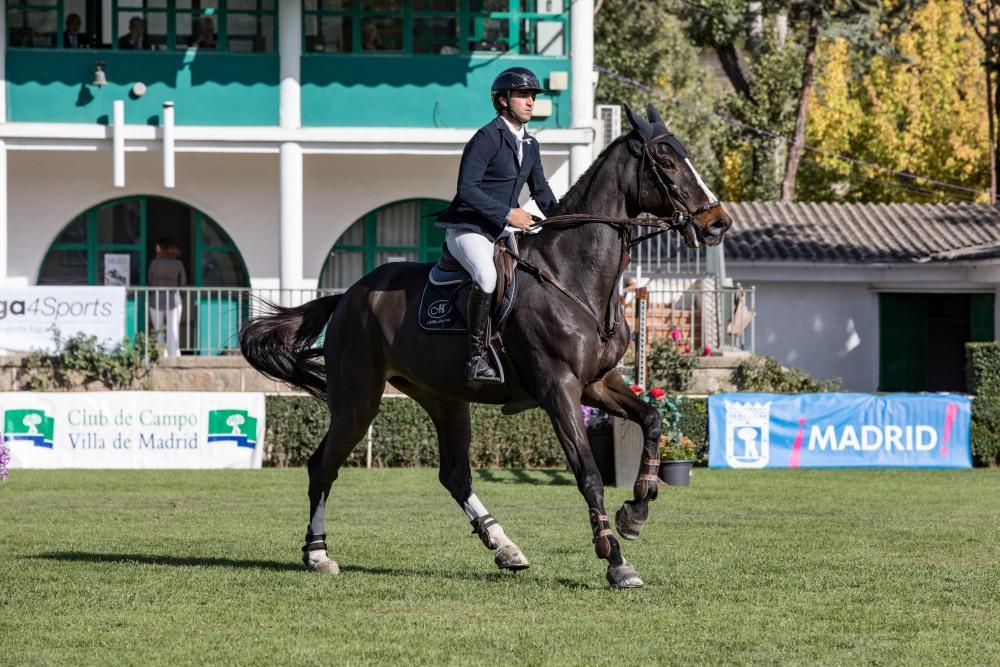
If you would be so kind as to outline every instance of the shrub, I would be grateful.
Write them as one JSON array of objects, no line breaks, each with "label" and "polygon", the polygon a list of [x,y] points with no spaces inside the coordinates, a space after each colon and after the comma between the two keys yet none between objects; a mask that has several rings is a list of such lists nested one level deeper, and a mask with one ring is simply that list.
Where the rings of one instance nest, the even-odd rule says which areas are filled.
[{"label": "shrub", "polygon": [[785,368],[774,358],[763,355],[753,355],[748,359],[740,362],[732,375],[733,382],[739,391],[782,393],[805,393],[842,391],[842,381],[839,377],[818,381],[799,368]]},{"label": "shrub", "polygon": [[652,342],[647,355],[648,384],[661,386],[668,391],[683,392],[690,387],[694,370],[698,364],[698,356],[693,353],[679,336],[680,331],[674,330],[678,336],[661,339]]},{"label": "shrub", "polygon": [[978,397],[988,397],[995,398],[1000,397],[1000,343],[995,342],[966,343],[966,378],[968,391]]},{"label": "shrub", "polygon": [[51,353],[38,351],[26,355],[21,362],[20,374],[28,391],[68,390],[78,386],[97,382],[107,389],[130,389],[148,373],[148,362],[154,362],[159,358],[161,350],[157,345],[149,345],[149,339],[142,333],[113,346],[108,346],[98,341],[97,337],[79,333],[65,340],[59,332],[55,330],[53,337],[55,351]]},{"label": "shrub", "polygon": [[[502,415],[496,406],[472,405],[471,409],[473,436],[470,451],[472,467],[489,467],[494,466],[514,468],[548,467],[564,465],[565,459],[546,414],[540,410],[532,410],[513,416]],[[372,426],[372,457],[374,466],[385,467],[437,466],[439,461],[436,431],[428,415],[414,400],[404,397],[383,398],[379,413]],[[265,452],[265,464],[279,467],[304,465],[313,451],[318,447],[329,426],[327,407],[307,396],[269,396],[267,400],[267,448]],[[363,444],[353,450],[345,466],[365,466],[366,450]]]},{"label": "shrub", "polygon": [[1000,398],[987,396],[975,396],[972,403],[971,436],[973,457],[975,465],[986,466],[994,466],[1000,464]]}]

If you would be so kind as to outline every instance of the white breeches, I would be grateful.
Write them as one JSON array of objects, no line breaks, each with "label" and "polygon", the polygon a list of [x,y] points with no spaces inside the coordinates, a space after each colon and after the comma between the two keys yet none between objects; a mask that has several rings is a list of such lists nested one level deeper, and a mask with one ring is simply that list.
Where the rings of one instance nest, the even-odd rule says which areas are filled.
[{"label": "white breeches", "polygon": [[496,271],[493,259],[493,251],[494,243],[486,236],[477,232],[460,229],[448,229],[446,236],[446,241],[448,249],[456,259],[469,273],[474,281],[483,292],[491,293],[495,290],[497,279]]},{"label": "white breeches", "polygon": [[180,322],[182,310],[182,304],[178,301],[177,306],[163,310],[151,308],[149,312],[153,329],[156,330],[158,342],[162,345],[164,341],[165,332],[166,357],[175,357],[180,355],[179,335],[180,331]]}]

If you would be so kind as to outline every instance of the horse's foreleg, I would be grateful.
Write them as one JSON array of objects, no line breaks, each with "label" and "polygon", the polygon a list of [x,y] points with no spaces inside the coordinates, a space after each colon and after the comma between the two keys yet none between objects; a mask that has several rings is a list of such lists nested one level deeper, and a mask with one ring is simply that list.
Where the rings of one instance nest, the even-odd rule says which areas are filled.
[{"label": "horse's foreleg", "polygon": [[623,538],[631,540],[637,539],[648,516],[649,502],[656,499],[658,494],[659,446],[661,423],[659,412],[634,395],[616,370],[611,371],[599,381],[591,384],[585,389],[584,401],[588,404],[618,416],[623,416],[639,424],[643,432],[644,439],[639,469],[633,488],[634,500],[624,502],[615,517],[616,529]]},{"label": "horse's foreleg", "polygon": [[469,456],[471,437],[470,409],[468,403],[420,396],[415,396],[431,417],[438,434],[440,461],[439,480],[467,515],[475,532],[486,547],[496,552],[494,559],[500,569],[517,570],[527,568],[529,564],[521,549],[507,536],[504,530],[473,492]]},{"label": "horse's foreleg", "polygon": [[602,480],[587,441],[586,431],[579,408],[582,390],[575,378],[565,376],[558,378],[553,374],[544,391],[538,392],[542,396],[541,405],[549,415],[576,479],[580,491],[588,505],[594,545],[597,557],[608,561],[607,578],[613,588],[631,588],[643,586],[643,582],[633,567],[623,558],[619,544],[613,535],[604,505]]}]

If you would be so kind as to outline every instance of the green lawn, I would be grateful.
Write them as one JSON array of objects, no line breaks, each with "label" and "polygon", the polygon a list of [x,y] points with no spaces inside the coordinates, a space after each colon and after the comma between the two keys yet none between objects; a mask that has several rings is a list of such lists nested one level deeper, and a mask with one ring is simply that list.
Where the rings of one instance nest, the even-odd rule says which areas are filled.
[{"label": "green lawn", "polygon": [[[623,548],[646,581],[645,590],[610,592],[604,582],[604,567],[593,555],[585,506],[566,472],[477,471],[476,492],[530,559],[533,567],[519,574],[500,573],[431,470],[345,470],[334,488],[328,519],[333,554],[345,571],[338,577],[313,576],[297,564],[305,517],[305,471],[268,469],[260,471],[14,471],[0,487],[0,664],[239,664],[616,665],[701,663],[898,664],[996,664],[1000,637],[1000,471],[697,471],[689,489],[664,489],[642,539]],[[608,489],[608,509],[613,513],[625,496],[625,490]]]}]

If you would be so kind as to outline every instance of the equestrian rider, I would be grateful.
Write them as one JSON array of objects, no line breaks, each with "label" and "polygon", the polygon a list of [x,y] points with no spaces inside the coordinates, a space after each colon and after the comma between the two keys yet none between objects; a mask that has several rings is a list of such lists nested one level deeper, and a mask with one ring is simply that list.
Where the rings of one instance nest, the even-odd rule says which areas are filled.
[{"label": "equestrian rider", "polygon": [[492,101],[498,117],[477,131],[464,148],[459,171],[457,194],[448,207],[437,218],[437,227],[447,228],[446,243],[449,251],[470,274],[474,282],[469,295],[468,309],[469,349],[466,372],[468,384],[501,382],[487,358],[488,328],[492,297],[497,280],[493,256],[494,241],[510,226],[524,231],[532,222],[531,214],[519,207],[518,198],[526,182],[539,209],[548,217],[558,204],[544,176],[538,141],[527,134],[525,126],[530,120],[536,94],[542,89],[538,79],[531,70],[521,67],[512,67],[499,74],[492,83]]}]

